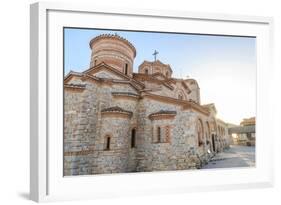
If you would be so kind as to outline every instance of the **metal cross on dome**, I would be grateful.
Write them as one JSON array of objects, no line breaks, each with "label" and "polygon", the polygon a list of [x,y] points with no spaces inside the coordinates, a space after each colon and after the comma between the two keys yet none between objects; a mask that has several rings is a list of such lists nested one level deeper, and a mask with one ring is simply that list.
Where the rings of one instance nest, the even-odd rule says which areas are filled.
[{"label": "metal cross on dome", "polygon": [[154,55],[154,61],[156,61],[157,54],[159,54],[159,52],[155,50],[153,54],[151,55]]}]

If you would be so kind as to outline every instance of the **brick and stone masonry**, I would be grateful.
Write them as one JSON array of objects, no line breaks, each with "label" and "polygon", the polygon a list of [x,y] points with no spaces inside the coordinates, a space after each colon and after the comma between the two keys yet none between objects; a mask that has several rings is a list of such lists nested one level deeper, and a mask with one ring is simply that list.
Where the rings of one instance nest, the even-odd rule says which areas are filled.
[{"label": "brick and stone masonry", "polygon": [[211,156],[229,146],[229,136],[227,132],[227,124],[216,118],[216,109],[214,104],[201,105],[199,85],[195,79],[179,79],[171,77],[173,72],[171,66],[158,60],[151,62],[145,61],[139,66],[138,73],[133,73],[134,59],[136,55],[136,50],[132,43],[116,34],[114,35],[104,34],[93,38],[90,42],[90,48],[92,52],[89,69],[82,72],[76,72],[72,71],[65,76],[64,81],[64,176],[138,172],[197,169],[209,160]]}]

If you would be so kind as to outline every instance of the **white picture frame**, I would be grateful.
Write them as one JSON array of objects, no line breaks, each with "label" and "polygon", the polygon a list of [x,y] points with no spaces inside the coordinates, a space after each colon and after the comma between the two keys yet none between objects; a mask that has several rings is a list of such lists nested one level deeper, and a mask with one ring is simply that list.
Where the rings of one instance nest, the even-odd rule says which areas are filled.
[{"label": "white picture frame", "polygon": [[[30,116],[31,122],[30,133],[30,198],[36,202],[59,200],[88,199],[94,198],[151,194],[230,189],[273,186],[273,131],[269,128],[273,118],[266,108],[271,107],[272,91],[271,79],[273,74],[272,60],[273,30],[273,19],[269,17],[246,16],[176,11],[165,11],[113,8],[98,8],[94,5],[63,3],[44,3],[31,4],[30,27],[30,48],[31,57],[30,62],[31,66],[30,79]],[[256,157],[256,168],[206,170],[173,172],[125,174],[94,176],[63,177],[62,164],[62,119],[60,115],[62,106],[63,72],[62,57],[62,30],[63,26],[84,27],[105,27],[135,30],[143,29],[159,31],[182,31],[192,33],[252,36],[257,36],[257,115],[256,126],[257,134]],[[113,16],[119,21],[112,21]]]}]

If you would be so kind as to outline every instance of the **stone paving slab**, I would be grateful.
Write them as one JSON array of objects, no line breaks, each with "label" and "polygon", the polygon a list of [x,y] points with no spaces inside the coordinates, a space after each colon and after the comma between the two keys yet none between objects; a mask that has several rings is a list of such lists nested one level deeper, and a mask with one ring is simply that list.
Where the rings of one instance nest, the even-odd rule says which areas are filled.
[{"label": "stone paving slab", "polygon": [[229,149],[227,149],[223,152],[216,154],[209,162],[209,163],[203,166],[202,169],[221,168],[243,167],[254,167],[255,165],[255,147],[253,146],[245,146],[231,145]]}]

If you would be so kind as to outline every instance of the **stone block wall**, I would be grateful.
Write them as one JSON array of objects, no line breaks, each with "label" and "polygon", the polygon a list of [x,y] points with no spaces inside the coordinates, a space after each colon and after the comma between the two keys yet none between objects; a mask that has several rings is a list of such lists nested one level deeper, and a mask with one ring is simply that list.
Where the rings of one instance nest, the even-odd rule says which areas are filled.
[{"label": "stone block wall", "polygon": [[[196,123],[199,118],[203,120],[204,136],[207,136],[207,125],[204,123],[213,119],[191,109],[185,110],[179,105],[175,105],[154,100],[145,97],[140,99],[136,98],[127,98],[112,95],[115,92],[126,92],[138,95],[137,91],[128,84],[110,84],[104,83],[96,84],[85,81],[86,89],[82,92],[65,92],[65,110],[64,147],[65,151],[64,160],[64,175],[79,175],[136,172],[168,170],[182,170],[198,168],[205,162],[209,160],[210,156],[206,153],[210,146],[206,144],[207,137],[206,137],[203,145],[199,147]],[[133,113],[130,117],[102,116],[101,111],[104,109],[116,106]],[[158,112],[161,110],[172,111],[176,111],[175,117],[171,119],[163,119],[153,120],[149,118],[150,114]],[[136,130],[136,147],[131,148],[131,132],[134,127]],[[159,126],[161,129],[161,142],[155,142],[156,130]],[[110,149],[106,151],[106,136],[110,136]],[[223,147],[219,141],[216,141],[219,152]]]},{"label": "stone block wall", "polygon": [[[196,152],[197,148],[196,139],[196,129],[192,124],[197,115],[194,112],[181,110],[180,105],[179,107],[146,99],[143,99],[139,104],[139,132],[138,136],[141,140],[138,145],[138,151],[137,155],[138,165],[137,170],[140,171],[173,170],[195,168],[196,164]],[[177,111],[177,116],[173,119],[156,120],[154,121],[149,119],[148,116],[153,113],[157,112],[160,110],[164,110]],[[158,143],[153,140],[156,130],[159,126],[161,129],[161,138],[165,133],[165,127],[169,126],[170,136],[170,140],[167,142],[162,142]]]},{"label": "stone block wall", "polygon": [[[64,150],[65,154],[64,159],[64,175],[77,175],[122,172],[132,171],[136,169],[136,162],[135,160],[136,148],[130,149],[130,135],[131,129],[137,126],[137,113],[136,115],[137,100],[128,99],[126,100],[113,97],[112,92],[124,92],[137,93],[130,85],[115,84],[111,85],[103,84],[99,85],[86,82],[86,88],[82,93],[72,92],[65,92],[64,105],[65,112],[64,119]],[[130,119],[118,118],[102,118],[101,114],[101,110],[113,106],[118,106],[133,113]],[[111,134],[111,149],[106,151],[104,147],[105,143],[104,138],[107,134]]]}]

